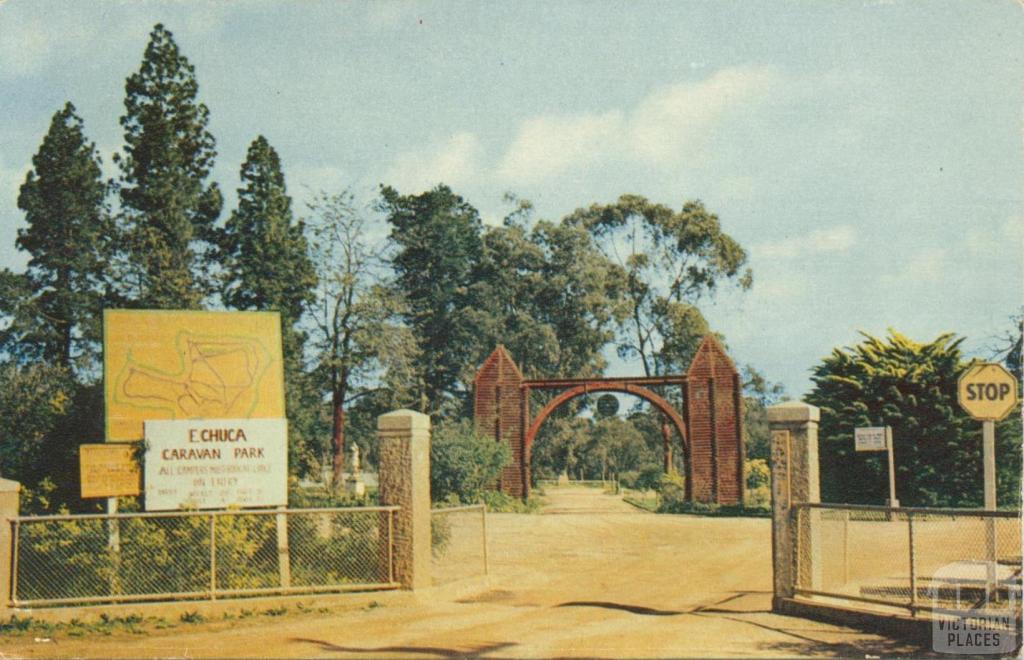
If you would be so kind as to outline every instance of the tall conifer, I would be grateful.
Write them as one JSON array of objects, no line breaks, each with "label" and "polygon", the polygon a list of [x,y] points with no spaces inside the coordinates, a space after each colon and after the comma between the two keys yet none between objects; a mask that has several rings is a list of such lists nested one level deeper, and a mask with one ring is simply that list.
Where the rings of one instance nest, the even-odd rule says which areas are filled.
[{"label": "tall conifer", "polygon": [[302,357],[306,334],[297,327],[306,305],[314,299],[317,280],[302,222],[294,220],[279,156],[264,136],[258,136],[249,146],[246,160],[240,170],[241,186],[238,190],[238,207],[231,215],[220,234],[221,298],[228,307],[243,310],[279,311],[281,318],[291,456],[289,463],[295,469],[309,462],[312,442],[317,397],[304,374]]},{"label": "tall conifer", "polygon": [[305,307],[314,297],[317,278],[311,260],[302,222],[294,220],[278,154],[263,136],[259,136],[251,144],[240,174],[242,185],[238,190],[238,207],[231,215],[221,235],[222,299],[227,306],[243,310],[277,310],[282,315],[282,335],[286,360],[293,369],[300,369],[302,347],[305,337],[296,327]]},{"label": "tall conifer", "polygon": [[111,222],[106,206],[107,184],[103,181],[100,160],[94,145],[84,136],[83,123],[74,106],[69,102],[54,115],[18,197],[18,206],[25,214],[27,227],[18,231],[17,246],[31,255],[27,272],[21,277],[24,285],[22,300],[10,301],[12,321],[3,338],[7,349],[28,359],[39,359],[69,368],[97,357],[100,334],[100,319],[111,241]]},{"label": "tall conifer", "polygon": [[207,130],[209,115],[207,107],[197,101],[198,86],[192,65],[180,51],[170,32],[159,24],[152,30],[140,69],[126,80],[125,115],[119,120],[125,132],[124,157],[115,157],[121,168],[120,195],[126,234],[127,267],[125,275],[125,292],[134,304],[146,308],[197,308],[213,288],[210,276],[210,253],[214,237],[214,224],[222,208],[222,196],[215,183],[206,183],[216,155],[214,138]]}]

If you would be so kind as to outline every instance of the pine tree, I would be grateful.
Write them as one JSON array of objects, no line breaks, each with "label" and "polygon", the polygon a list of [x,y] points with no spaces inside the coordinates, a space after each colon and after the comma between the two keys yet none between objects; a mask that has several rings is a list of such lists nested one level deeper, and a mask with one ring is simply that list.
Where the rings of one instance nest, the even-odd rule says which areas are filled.
[{"label": "pine tree", "polygon": [[238,207],[230,216],[219,236],[218,260],[223,269],[221,277],[221,298],[228,307],[241,310],[279,311],[281,318],[283,354],[289,427],[289,466],[298,471],[308,464],[315,420],[315,396],[303,371],[303,349],[307,335],[297,327],[305,306],[313,300],[317,281],[302,223],[294,220],[279,156],[263,136],[258,136],[249,146],[246,160],[240,170],[241,186],[238,190]]},{"label": "pine tree", "polygon": [[214,235],[214,224],[222,208],[222,197],[216,184],[206,184],[216,154],[214,137],[206,130],[209,114],[206,105],[197,102],[198,86],[192,66],[178,48],[171,33],[159,24],[152,30],[140,69],[126,80],[125,115],[119,120],[125,132],[125,155],[115,159],[121,167],[120,195],[127,240],[126,295],[143,308],[197,308],[212,289],[209,258]]},{"label": "pine tree", "polygon": [[259,136],[249,146],[247,158],[240,171],[242,186],[238,190],[238,207],[231,215],[220,236],[220,262],[223,267],[221,296],[226,306],[243,310],[276,310],[282,314],[282,337],[286,362],[294,369],[300,369],[304,334],[296,328],[305,306],[314,299],[317,277],[310,256],[303,223],[294,220],[278,154],[263,136]]},{"label": "pine tree", "polygon": [[106,205],[108,186],[103,180],[100,159],[94,145],[84,135],[83,122],[69,101],[53,118],[18,196],[18,207],[25,212],[27,227],[18,231],[17,246],[31,255],[27,270],[22,279],[22,300],[9,301],[13,320],[3,339],[8,348],[25,358],[43,361],[69,369],[76,365],[86,367],[97,357],[100,335],[100,322],[110,249],[112,225]]}]

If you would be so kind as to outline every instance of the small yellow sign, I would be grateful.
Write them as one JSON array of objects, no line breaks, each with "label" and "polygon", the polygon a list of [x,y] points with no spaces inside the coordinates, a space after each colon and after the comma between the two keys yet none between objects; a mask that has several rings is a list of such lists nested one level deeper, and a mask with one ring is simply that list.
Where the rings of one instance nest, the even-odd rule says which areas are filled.
[{"label": "small yellow sign", "polygon": [[143,440],[145,420],[284,418],[285,414],[280,318],[278,312],[217,312],[158,310],[104,310],[104,380],[107,442]]},{"label": "small yellow sign", "polygon": [[997,421],[1003,419],[1011,412],[1018,402],[1018,386],[1016,378],[1001,365],[996,363],[982,363],[969,368],[960,378],[958,384],[958,400],[961,406],[972,418],[984,421]]},{"label": "small yellow sign", "polygon": [[84,444],[80,446],[80,465],[81,495],[82,499],[124,496],[135,496],[140,494],[141,471],[138,463],[135,459],[135,446],[130,444],[109,444]]}]

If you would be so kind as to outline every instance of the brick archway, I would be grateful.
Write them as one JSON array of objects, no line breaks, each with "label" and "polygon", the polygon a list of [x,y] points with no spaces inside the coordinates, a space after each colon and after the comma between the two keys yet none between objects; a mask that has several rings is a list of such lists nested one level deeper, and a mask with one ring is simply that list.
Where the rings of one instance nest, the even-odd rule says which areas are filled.
[{"label": "brick archway", "polygon": [[605,381],[580,384],[559,394],[542,408],[527,429],[524,438],[524,447],[527,464],[532,456],[532,445],[541,427],[551,414],[562,405],[577,397],[594,392],[619,392],[633,395],[647,400],[671,421],[681,441],[684,453],[684,465],[689,463],[685,458],[689,453],[686,440],[685,423],[678,411],[665,399],[648,388],[623,381]]},{"label": "brick archway", "polygon": [[[590,392],[615,391],[639,396],[654,405],[674,426],[683,446],[687,499],[724,504],[742,503],[744,491],[741,388],[738,372],[720,344],[711,336],[706,336],[700,345],[685,375],[631,378],[546,379],[526,380],[504,346],[498,346],[481,366],[474,380],[474,417],[477,430],[509,445],[513,459],[502,470],[500,490],[524,498],[529,494],[532,445],[541,427],[554,410],[574,398]],[[535,389],[562,390],[534,416],[531,411],[530,394]],[[649,386],[678,386],[682,397],[682,409],[678,410],[662,396],[651,390]],[[664,428],[666,451],[668,456],[668,431]]]}]

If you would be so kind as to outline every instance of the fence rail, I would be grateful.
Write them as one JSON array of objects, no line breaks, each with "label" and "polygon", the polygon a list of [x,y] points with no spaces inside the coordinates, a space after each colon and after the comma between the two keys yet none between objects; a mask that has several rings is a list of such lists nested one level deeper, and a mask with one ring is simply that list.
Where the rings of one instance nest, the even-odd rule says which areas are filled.
[{"label": "fence rail", "polygon": [[992,608],[1013,608],[1020,617],[1022,567],[1021,554],[1021,524],[1019,512],[934,508],[894,508],[878,506],[795,503],[792,510],[796,559],[794,592],[799,595],[830,598],[906,609],[914,616],[921,612],[954,612]]},{"label": "fence rail", "polygon": [[341,508],[26,516],[10,518],[13,543],[10,603],[14,606],[31,606],[210,598],[247,595],[398,588],[393,571],[393,516],[398,507]]},{"label": "fence rail", "polygon": [[475,575],[485,575],[489,572],[487,537],[487,510],[484,504],[431,509],[432,578],[434,585],[444,584]]}]

